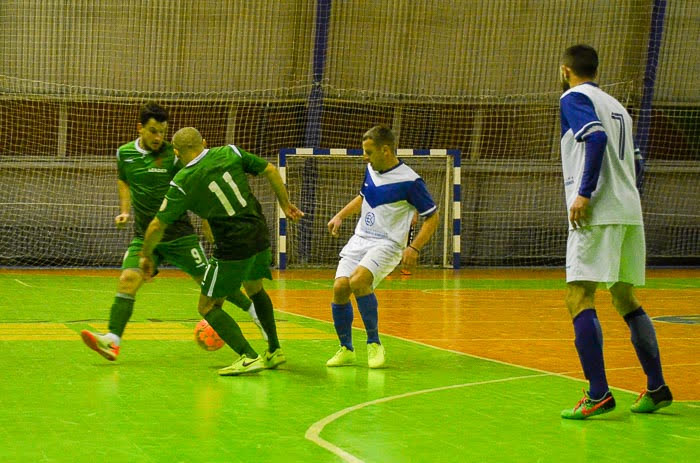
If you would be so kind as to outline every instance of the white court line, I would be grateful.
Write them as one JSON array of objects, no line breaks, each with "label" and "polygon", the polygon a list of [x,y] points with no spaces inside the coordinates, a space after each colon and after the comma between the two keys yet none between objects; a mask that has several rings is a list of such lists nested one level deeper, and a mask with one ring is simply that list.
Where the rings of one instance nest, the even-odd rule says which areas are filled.
[{"label": "white court line", "polygon": [[[578,374],[578,371],[556,373],[543,370],[532,367],[525,366],[494,359],[436,346],[390,334],[380,333],[383,336],[389,337],[429,348],[482,360],[516,368],[528,370],[547,375],[555,376],[579,382],[586,382],[588,381],[572,375]],[[292,312],[275,309],[276,311],[286,313],[303,318],[328,324],[332,324],[332,322]],[[609,385],[610,389],[629,393],[635,395],[639,395],[639,390],[631,390]],[[663,367],[681,366],[694,366],[698,364],[671,364],[667,365],[663,365]],[[674,400],[674,403],[681,403],[691,406],[685,401],[680,401]],[[353,330],[363,331],[362,329],[353,327]],[[620,369],[637,368],[635,367],[622,367]],[[606,371],[618,370],[614,369],[606,368]]]},{"label": "white court line", "polygon": [[681,439],[689,440],[700,441],[700,439],[691,437],[677,435],[675,434],[670,434],[670,436],[675,437]]},{"label": "white court line", "polygon": [[320,437],[320,434],[326,425],[350,413],[366,407],[412,396],[429,393],[453,389],[475,386],[519,380],[554,375],[550,373],[544,373],[544,374],[528,375],[512,377],[454,385],[409,392],[397,395],[385,397],[351,406],[323,418],[310,426],[305,433],[305,438],[336,455],[346,461],[352,463],[362,463],[362,460],[329,442]]},{"label": "white court line", "polygon": [[332,286],[326,283],[318,283],[317,281],[311,280],[300,280],[301,282],[306,284],[320,286],[326,289],[332,289]]},{"label": "white court line", "polygon": [[14,279],[14,281],[24,286],[29,287],[33,287],[30,285],[25,283],[18,279]]},{"label": "white court line", "polygon": [[[561,373],[557,373],[543,370],[532,367],[525,366],[485,357],[445,348],[398,336],[384,333],[380,333],[382,336],[389,337],[429,348],[486,361],[495,363],[511,367],[532,371],[546,375],[555,376],[579,382],[587,382],[586,380],[572,376],[569,372]],[[276,311],[297,316],[311,320],[328,324],[332,324],[332,322],[292,312],[275,309]],[[611,386],[609,388],[629,393],[634,395],[638,395],[640,391],[634,391],[617,387]],[[362,329],[353,327],[353,330],[363,332]]]}]

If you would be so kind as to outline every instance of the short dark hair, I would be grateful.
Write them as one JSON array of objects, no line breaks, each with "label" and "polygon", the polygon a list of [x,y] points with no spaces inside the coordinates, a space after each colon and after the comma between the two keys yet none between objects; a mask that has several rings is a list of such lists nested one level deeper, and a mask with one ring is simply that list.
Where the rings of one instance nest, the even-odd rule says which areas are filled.
[{"label": "short dark hair", "polygon": [[164,108],[157,104],[152,102],[150,102],[143,105],[140,110],[139,115],[139,120],[142,125],[146,125],[150,119],[154,119],[158,122],[167,122],[169,118],[169,114]]},{"label": "short dark hair", "polygon": [[591,46],[583,44],[579,44],[570,47],[565,50],[563,57],[563,64],[572,69],[577,76],[585,78],[592,78],[596,76],[599,62],[596,50]]},{"label": "short dark hair", "polygon": [[396,148],[396,138],[393,132],[389,127],[382,125],[377,125],[368,130],[363,136],[363,141],[370,139],[379,147],[386,145],[394,152]]}]

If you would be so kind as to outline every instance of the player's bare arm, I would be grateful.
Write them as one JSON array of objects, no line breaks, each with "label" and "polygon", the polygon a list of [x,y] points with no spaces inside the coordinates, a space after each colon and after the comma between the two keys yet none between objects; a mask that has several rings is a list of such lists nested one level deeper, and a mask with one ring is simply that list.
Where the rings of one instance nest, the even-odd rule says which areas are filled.
[{"label": "player's bare arm", "polygon": [[270,184],[275,194],[282,209],[287,217],[296,222],[304,216],[304,213],[289,201],[288,193],[277,168],[273,165],[269,163],[263,172],[263,174]]},{"label": "player's bare arm", "polygon": [[151,279],[154,272],[154,264],[152,259],[153,251],[158,243],[160,242],[168,225],[157,218],[154,218],[150,223],[145,234],[141,252],[140,253],[140,267],[144,274],[144,278],[148,281]]},{"label": "player's bare arm", "polygon": [[407,245],[403,252],[402,264],[408,267],[412,267],[416,265],[421,249],[425,246],[437,229],[439,225],[439,214],[437,211],[430,216],[426,218],[412,242]]},{"label": "player's bare arm", "polygon": [[339,236],[339,230],[343,220],[347,217],[358,213],[361,211],[363,198],[360,194],[352,200],[328,222],[327,226],[329,231],[333,237]]},{"label": "player's bare arm", "polygon": [[130,217],[131,199],[129,185],[125,182],[121,180],[118,180],[118,189],[120,209],[120,214],[115,217],[115,225],[119,228],[123,228],[127,223]]}]

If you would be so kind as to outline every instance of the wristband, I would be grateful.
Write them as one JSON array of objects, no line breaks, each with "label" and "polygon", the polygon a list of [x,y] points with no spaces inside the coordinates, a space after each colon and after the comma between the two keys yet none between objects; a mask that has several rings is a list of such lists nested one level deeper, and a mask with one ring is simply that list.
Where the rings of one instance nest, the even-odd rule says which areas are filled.
[{"label": "wristband", "polygon": [[412,249],[418,253],[420,253],[420,250],[411,245],[406,246]]}]

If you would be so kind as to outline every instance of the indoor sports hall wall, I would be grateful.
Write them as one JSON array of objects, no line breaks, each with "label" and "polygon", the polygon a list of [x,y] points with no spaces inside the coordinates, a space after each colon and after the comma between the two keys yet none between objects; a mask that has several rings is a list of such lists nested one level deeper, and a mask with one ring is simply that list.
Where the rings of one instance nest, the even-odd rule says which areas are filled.
[{"label": "indoor sports hall wall", "polygon": [[[579,41],[595,45],[601,56],[600,83],[627,106],[636,122],[636,138],[648,161],[643,197],[650,263],[700,263],[700,58],[696,49],[700,36],[700,5],[694,0],[548,1],[304,0],[142,2],[134,0],[18,0],[0,10],[0,174],[0,265],[118,265],[129,234],[111,226],[117,211],[115,152],[118,146],[134,138],[138,106],[153,99],[171,109],[170,133],[189,124],[200,128],[211,146],[233,142],[274,162],[283,147],[358,148],[364,131],[379,122],[391,125],[399,135],[400,148],[453,148],[462,151],[461,252],[462,265],[560,265],[565,253],[566,225],[558,148],[559,137],[557,68],[562,49]],[[276,224],[273,196],[255,182],[273,230]],[[424,257],[423,265],[439,265]]]}]

